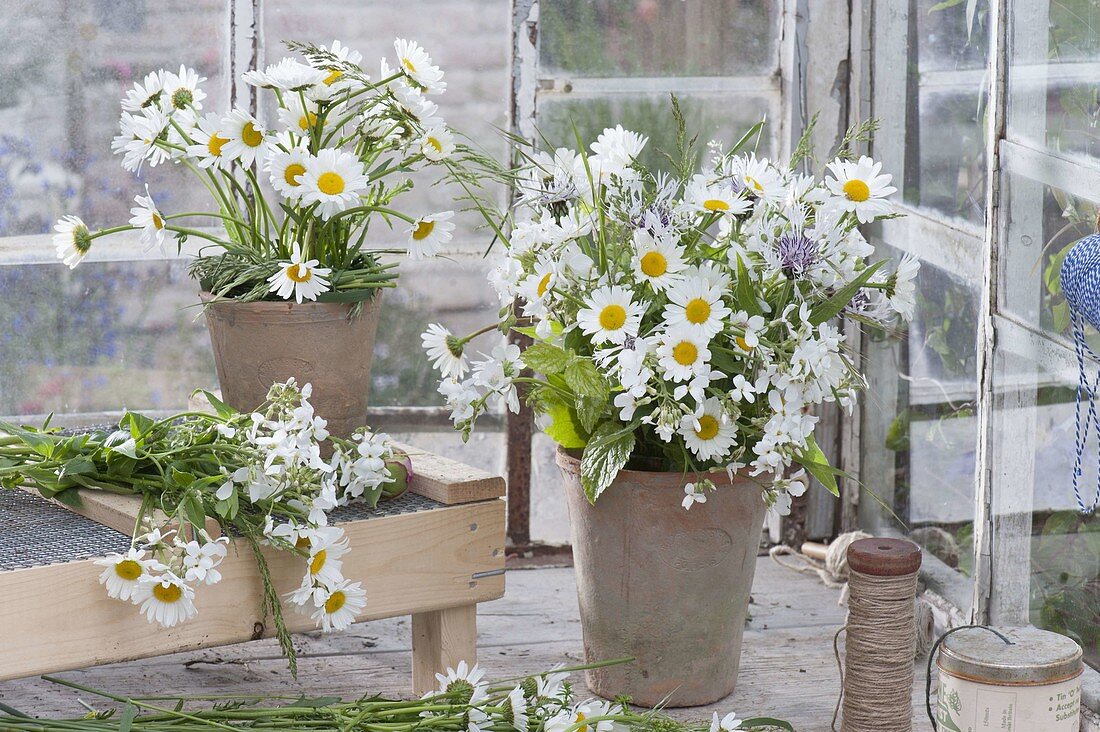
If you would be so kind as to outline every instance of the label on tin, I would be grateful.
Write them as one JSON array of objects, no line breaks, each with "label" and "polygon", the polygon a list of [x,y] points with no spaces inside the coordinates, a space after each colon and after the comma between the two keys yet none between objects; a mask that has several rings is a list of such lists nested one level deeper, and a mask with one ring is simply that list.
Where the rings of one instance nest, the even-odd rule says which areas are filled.
[{"label": "label on tin", "polygon": [[1080,677],[1053,684],[1029,686],[1003,686],[980,683],[952,676],[940,670],[937,717],[939,729],[945,732],[983,732],[989,730],[1004,732],[1080,732]]}]

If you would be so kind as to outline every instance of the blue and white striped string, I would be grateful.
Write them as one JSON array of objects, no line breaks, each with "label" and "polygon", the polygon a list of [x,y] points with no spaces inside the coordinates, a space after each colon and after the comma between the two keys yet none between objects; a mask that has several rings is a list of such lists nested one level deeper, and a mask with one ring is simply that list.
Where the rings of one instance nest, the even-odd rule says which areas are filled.
[{"label": "blue and white striped string", "polygon": [[[1086,356],[1094,362],[1100,362],[1096,354],[1086,342],[1084,332],[1085,317],[1075,309],[1071,309],[1071,313],[1075,350],[1079,368],[1079,379],[1076,391],[1075,415],[1076,419],[1075,442],[1076,457],[1074,466],[1072,483],[1075,497],[1079,508],[1083,514],[1092,515],[1100,504],[1100,450],[1097,450],[1097,487],[1091,502],[1088,506],[1082,498],[1079,482],[1082,475],[1083,456],[1091,427],[1095,424],[1098,443],[1100,443],[1100,418],[1097,414],[1096,403],[1097,392],[1100,387],[1100,368],[1096,376],[1090,383],[1086,367]],[[1082,396],[1083,392],[1088,400],[1087,414],[1082,424]]]}]

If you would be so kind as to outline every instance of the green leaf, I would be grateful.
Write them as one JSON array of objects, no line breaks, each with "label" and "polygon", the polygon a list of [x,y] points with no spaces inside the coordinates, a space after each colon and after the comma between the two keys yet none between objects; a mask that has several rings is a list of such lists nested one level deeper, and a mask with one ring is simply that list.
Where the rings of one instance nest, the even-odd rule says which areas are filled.
[{"label": "green leaf", "polygon": [[807,448],[794,459],[800,464],[830,492],[835,496],[839,496],[839,489],[836,478],[841,472],[833,468],[812,435],[807,438]]},{"label": "green leaf", "polygon": [[602,400],[606,400],[609,392],[609,385],[594,363],[586,358],[576,358],[565,368],[564,375],[566,382],[571,390],[579,396]]},{"label": "green leaf", "polygon": [[70,488],[52,494],[52,497],[65,505],[75,508],[80,508],[84,505],[80,496],[78,488]]},{"label": "green leaf", "polygon": [[542,374],[555,374],[562,373],[570,364],[574,357],[570,352],[556,346],[546,343],[535,343],[522,352],[522,358],[525,365],[532,370]]},{"label": "green leaf", "polygon": [[590,503],[594,503],[599,496],[614,480],[620,471],[627,463],[635,446],[635,437],[632,427],[615,421],[608,421],[603,423],[596,429],[584,450],[581,462],[581,478],[582,486]]},{"label": "green leaf", "polygon": [[757,315],[762,313],[756,295],[750,275],[740,255],[737,255],[737,279],[735,293],[738,307],[752,315]]},{"label": "green leaf", "polygon": [[565,449],[577,449],[585,447],[587,441],[578,430],[567,405],[560,402],[556,402],[547,408],[546,413],[552,418],[552,423],[544,429],[545,433],[558,444]]},{"label": "green leaf", "polygon": [[794,728],[789,722],[769,717],[757,717],[743,720],[737,729],[742,730],[751,730],[757,728],[779,728],[790,732],[794,732]]},{"label": "green leaf", "polygon": [[603,413],[607,402],[606,398],[598,399],[580,396],[577,400],[575,408],[577,419],[585,432],[590,434],[594,429],[596,425]]},{"label": "green leaf", "polygon": [[817,305],[811,313],[810,323],[815,326],[825,322],[839,314],[851,301],[859,291],[886,261],[881,259],[864,269],[857,278],[836,292],[827,300]]},{"label": "green leaf", "polygon": [[196,393],[201,393],[213,408],[219,417],[226,418],[237,415],[239,412],[225,403],[212,393],[208,391],[199,389]]},{"label": "green leaf", "polygon": [[75,475],[83,475],[96,473],[96,467],[93,461],[85,455],[79,455],[65,462],[58,476],[60,478]]},{"label": "green leaf", "polygon": [[118,732],[130,732],[132,728],[132,724],[137,714],[137,708],[131,703],[127,703],[122,712],[119,719]]},{"label": "green leaf", "polygon": [[728,154],[736,154],[751,141],[753,137],[759,135],[767,119],[763,119],[754,125],[747,131],[743,135],[733,146],[730,150]]},{"label": "green leaf", "polygon": [[149,431],[155,423],[152,419],[140,414],[132,412],[127,412],[120,421],[120,429],[128,429],[132,437],[136,438]]},{"label": "green leaf", "polygon": [[325,697],[316,697],[312,698],[301,696],[298,700],[284,706],[289,707],[318,708],[331,706],[339,703],[342,701],[340,697],[331,696]]}]

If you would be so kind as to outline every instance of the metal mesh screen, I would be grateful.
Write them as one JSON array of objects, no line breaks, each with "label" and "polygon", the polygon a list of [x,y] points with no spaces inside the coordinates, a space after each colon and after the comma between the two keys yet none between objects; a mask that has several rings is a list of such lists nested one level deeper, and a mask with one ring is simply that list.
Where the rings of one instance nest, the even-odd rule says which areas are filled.
[{"label": "metal mesh screen", "polygon": [[22,490],[0,490],[0,571],[99,557],[112,552],[124,552],[130,547],[130,538],[119,532],[54,505],[42,498]]}]

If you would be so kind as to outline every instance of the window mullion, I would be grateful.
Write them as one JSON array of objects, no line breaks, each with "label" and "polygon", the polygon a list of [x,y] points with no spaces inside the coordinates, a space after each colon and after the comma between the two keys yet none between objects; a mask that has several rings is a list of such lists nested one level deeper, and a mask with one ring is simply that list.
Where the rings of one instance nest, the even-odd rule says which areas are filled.
[{"label": "window mullion", "polygon": [[226,35],[227,40],[225,72],[228,76],[226,86],[228,94],[228,107],[242,107],[254,115],[258,113],[256,88],[241,81],[241,76],[244,72],[263,65],[263,19],[262,0],[226,0],[227,23],[228,31]]}]

